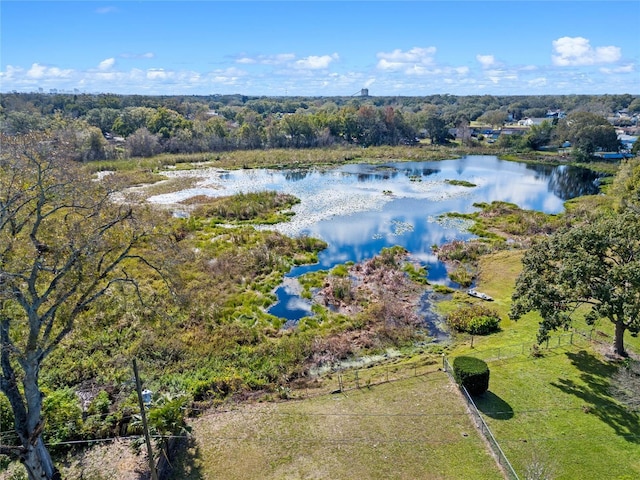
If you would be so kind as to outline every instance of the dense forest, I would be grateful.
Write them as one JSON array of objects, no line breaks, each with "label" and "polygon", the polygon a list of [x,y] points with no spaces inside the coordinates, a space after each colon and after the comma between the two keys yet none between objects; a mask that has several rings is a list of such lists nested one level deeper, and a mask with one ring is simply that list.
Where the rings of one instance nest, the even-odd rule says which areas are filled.
[{"label": "dense forest", "polygon": [[[334,145],[378,146],[383,145],[412,145],[425,140],[432,144],[445,144],[456,138],[469,146],[479,145],[478,130],[471,129],[471,124],[491,130],[529,118],[547,118],[555,124],[565,115],[577,112],[594,114],[620,127],[637,126],[640,98],[632,95],[508,96],[468,96],[436,95],[425,97],[257,97],[238,95],[187,96],[132,96],[69,94],[10,93],[1,96],[0,131],[11,134],[48,130],[55,130],[73,145],[76,159],[83,161],[151,156],[161,153],[185,153],[214,152],[243,149],[328,147]],[[560,145],[567,139],[539,129],[534,136],[516,135],[499,137],[495,147],[520,151],[537,149],[546,144]]]}]

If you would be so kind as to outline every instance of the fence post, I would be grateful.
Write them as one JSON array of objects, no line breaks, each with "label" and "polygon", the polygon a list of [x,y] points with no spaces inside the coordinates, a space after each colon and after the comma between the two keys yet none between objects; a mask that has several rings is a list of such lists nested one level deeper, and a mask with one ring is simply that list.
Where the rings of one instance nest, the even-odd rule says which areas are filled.
[{"label": "fence post", "polygon": [[356,388],[360,389],[359,382],[358,371],[356,368],[355,373],[355,378]]},{"label": "fence post", "polygon": [[143,400],[141,388],[141,382],[139,376],[135,357],[132,362],[135,379],[137,395],[139,402],[141,417],[143,425],[143,429],[147,450],[149,466],[152,480],[158,480],[154,459],[153,451],[146,417],[146,408]]},{"label": "fence post", "polygon": [[571,332],[570,337],[570,344],[573,345],[573,336],[574,332]]}]

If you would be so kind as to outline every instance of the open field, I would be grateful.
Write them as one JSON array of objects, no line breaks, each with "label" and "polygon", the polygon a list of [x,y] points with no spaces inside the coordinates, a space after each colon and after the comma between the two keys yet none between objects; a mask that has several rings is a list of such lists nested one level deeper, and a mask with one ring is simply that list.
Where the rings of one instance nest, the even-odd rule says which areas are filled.
[{"label": "open field", "polygon": [[195,441],[178,463],[173,479],[383,479],[496,479],[502,476],[471,421],[458,391],[443,372],[436,372],[338,394],[323,395],[300,401],[243,405],[229,411],[208,413],[192,423]]}]

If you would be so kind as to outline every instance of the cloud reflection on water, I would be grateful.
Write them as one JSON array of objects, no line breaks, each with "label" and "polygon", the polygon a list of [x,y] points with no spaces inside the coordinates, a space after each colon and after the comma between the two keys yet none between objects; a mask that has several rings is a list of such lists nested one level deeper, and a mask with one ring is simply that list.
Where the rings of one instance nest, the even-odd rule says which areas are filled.
[{"label": "cloud reflection on water", "polygon": [[[302,201],[293,207],[294,215],[290,222],[260,228],[276,230],[291,236],[306,234],[321,238],[330,245],[321,253],[319,265],[296,267],[289,275],[297,275],[309,270],[326,269],[347,261],[358,262],[376,255],[384,246],[402,245],[428,268],[430,281],[447,283],[445,270],[432,253],[432,246],[458,239],[471,238],[464,223],[436,221],[437,217],[449,212],[469,213],[475,211],[474,203],[500,201],[514,203],[522,208],[556,214],[563,210],[564,201],[577,195],[597,192],[597,176],[589,171],[565,166],[555,167],[531,165],[500,160],[493,156],[468,156],[460,159],[434,162],[389,163],[384,165],[351,164],[332,169],[288,170],[246,170],[224,171],[214,169],[167,172],[167,176],[193,176],[201,179],[196,188],[149,198],[148,202],[169,205],[196,195],[223,196],[265,190],[274,190],[294,195]],[[283,292],[283,302],[291,304],[280,315],[286,315],[288,311],[304,317],[308,308],[296,300],[295,295]],[[447,183],[447,180],[463,180],[477,185],[471,188]]]}]

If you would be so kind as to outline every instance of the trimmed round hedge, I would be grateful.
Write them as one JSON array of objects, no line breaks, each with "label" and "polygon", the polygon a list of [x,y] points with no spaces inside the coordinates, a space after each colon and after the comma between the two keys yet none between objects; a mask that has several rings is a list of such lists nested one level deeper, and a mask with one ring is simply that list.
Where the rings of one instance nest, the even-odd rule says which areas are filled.
[{"label": "trimmed round hedge", "polygon": [[487,363],[480,359],[474,357],[464,356],[454,358],[453,365],[454,377],[457,383],[465,387],[469,394],[474,395],[480,395],[488,390],[490,373]]}]

